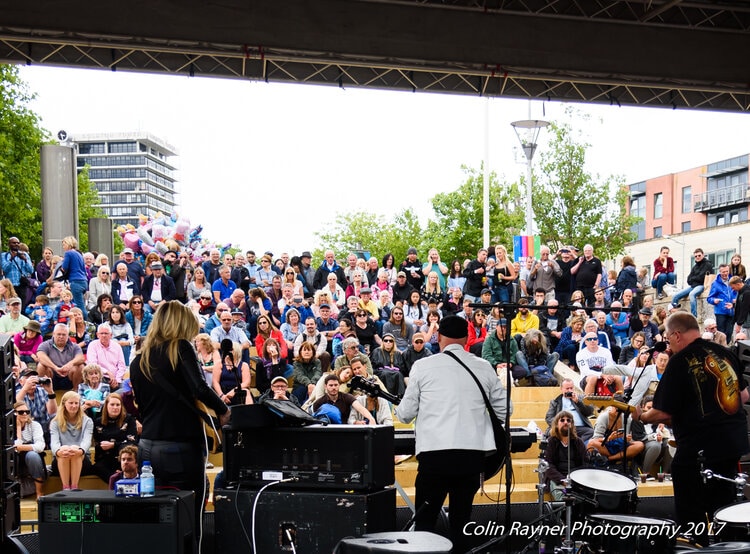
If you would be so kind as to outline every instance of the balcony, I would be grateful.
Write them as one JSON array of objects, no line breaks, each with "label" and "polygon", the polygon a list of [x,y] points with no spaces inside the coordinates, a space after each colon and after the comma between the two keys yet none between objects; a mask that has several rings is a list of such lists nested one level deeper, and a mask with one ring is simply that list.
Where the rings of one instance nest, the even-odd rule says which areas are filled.
[{"label": "balcony", "polygon": [[750,204],[750,190],[747,184],[742,184],[693,195],[694,212],[707,212],[737,205],[745,205]]}]

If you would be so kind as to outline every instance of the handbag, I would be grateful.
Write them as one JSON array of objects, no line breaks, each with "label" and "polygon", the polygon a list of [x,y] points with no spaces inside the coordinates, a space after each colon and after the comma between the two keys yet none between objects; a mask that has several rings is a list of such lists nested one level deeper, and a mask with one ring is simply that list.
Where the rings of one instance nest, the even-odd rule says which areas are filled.
[{"label": "handbag", "polygon": [[483,466],[484,479],[487,480],[497,474],[504,465],[508,455],[508,438],[507,433],[502,423],[495,413],[490,403],[487,395],[478,379],[467,365],[459,359],[456,355],[449,351],[443,352],[452,358],[467,370],[476,383],[482,395],[490,419],[493,432],[496,449],[486,454]]}]

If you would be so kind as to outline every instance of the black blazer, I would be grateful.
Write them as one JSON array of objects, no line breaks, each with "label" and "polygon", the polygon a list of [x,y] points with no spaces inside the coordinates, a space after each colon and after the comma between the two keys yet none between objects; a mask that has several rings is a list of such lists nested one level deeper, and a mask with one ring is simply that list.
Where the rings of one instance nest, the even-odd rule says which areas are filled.
[{"label": "black blazer", "polygon": [[[120,299],[121,289],[121,284],[118,277],[118,279],[112,281],[111,289],[111,293],[113,300],[113,305],[119,305],[121,301]],[[140,294],[140,287],[138,283],[129,278],[128,279],[128,287],[132,287],[133,295]]]},{"label": "black blazer", "polygon": [[[161,278],[161,284],[162,300],[168,301],[177,299],[175,283],[169,275],[163,275]],[[151,299],[154,281],[154,276],[150,275],[145,278],[143,284],[141,292],[145,303],[148,303]]]}]

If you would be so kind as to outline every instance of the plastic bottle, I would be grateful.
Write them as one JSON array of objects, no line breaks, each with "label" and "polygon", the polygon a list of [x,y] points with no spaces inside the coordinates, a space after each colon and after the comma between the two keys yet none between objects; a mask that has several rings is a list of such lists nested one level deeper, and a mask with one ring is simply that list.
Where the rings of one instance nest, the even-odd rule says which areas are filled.
[{"label": "plastic bottle", "polygon": [[152,467],[149,461],[144,461],[141,472],[140,481],[140,497],[153,497],[155,493],[155,479]]}]

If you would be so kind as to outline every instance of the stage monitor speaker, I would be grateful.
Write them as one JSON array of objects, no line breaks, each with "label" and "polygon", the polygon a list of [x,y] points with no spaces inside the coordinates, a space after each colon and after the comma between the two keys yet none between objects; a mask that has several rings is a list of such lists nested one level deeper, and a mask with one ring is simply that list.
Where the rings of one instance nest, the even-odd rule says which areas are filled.
[{"label": "stage monitor speaker", "polygon": [[20,527],[20,484],[16,482],[4,482],[0,494],[0,516],[2,523],[2,529],[3,537],[17,531]]},{"label": "stage monitor speaker", "polygon": [[322,553],[331,552],[341,539],[347,537],[358,537],[371,532],[396,531],[396,490],[391,488],[368,494],[321,492],[300,492],[268,489],[259,495],[253,524],[253,505],[259,492],[242,489],[214,489],[215,525],[215,540],[216,552],[228,554],[252,552],[252,535],[254,526],[257,554],[288,554],[292,549],[289,538],[291,536],[296,551],[302,553]]},{"label": "stage monitor speaker", "polygon": [[131,554],[135,552],[167,554],[191,554],[194,550],[194,495],[192,491],[157,491],[156,496],[145,498],[116,497],[112,491],[88,490],[84,491],[65,491],[44,496],[39,499],[39,532],[41,552],[58,552],[63,544],[67,552],[98,554],[105,550],[109,554]]},{"label": "stage monitor speaker", "polygon": [[5,377],[12,374],[14,357],[14,344],[11,335],[0,335],[0,376]]},{"label": "stage monitor speaker", "polygon": [[368,534],[360,538],[347,538],[342,540],[334,550],[334,554],[372,554],[401,552],[415,554],[433,554],[450,553],[452,549],[451,541],[437,534],[417,531],[419,532],[389,532]]}]

